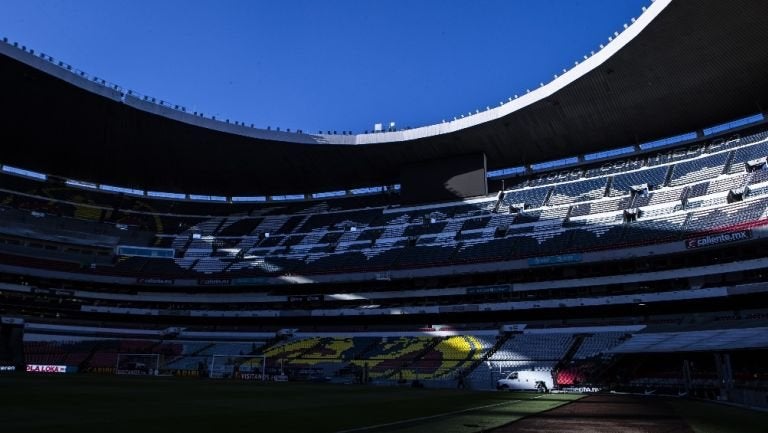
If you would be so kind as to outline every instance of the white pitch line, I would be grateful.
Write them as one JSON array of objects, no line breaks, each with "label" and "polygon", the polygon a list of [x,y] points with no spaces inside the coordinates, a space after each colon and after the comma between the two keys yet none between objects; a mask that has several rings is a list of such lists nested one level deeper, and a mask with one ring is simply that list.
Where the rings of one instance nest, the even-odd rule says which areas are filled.
[{"label": "white pitch line", "polygon": [[[345,430],[341,430],[334,433],[349,433],[358,432],[393,426],[397,425],[423,421],[436,418],[454,415],[467,412],[510,404],[512,404],[524,401],[530,401],[530,399],[526,400],[515,400],[494,404],[470,408],[428,416],[415,418],[404,420],[356,428]],[[533,398],[536,399],[541,397],[544,395]]]}]

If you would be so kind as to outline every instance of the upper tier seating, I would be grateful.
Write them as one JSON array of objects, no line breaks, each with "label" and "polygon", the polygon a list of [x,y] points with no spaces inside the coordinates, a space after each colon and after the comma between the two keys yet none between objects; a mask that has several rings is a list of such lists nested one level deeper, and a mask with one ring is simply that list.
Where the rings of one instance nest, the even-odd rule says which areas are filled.
[{"label": "upper tier seating", "polygon": [[556,185],[548,202],[551,206],[563,204],[594,200],[604,197],[606,189],[607,178],[595,178],[580,181],[561,184]]},{"label": "upper tier seating", "polygon": [[616,196],[630,194],[631,187],[646,184],[652,189],[658,188],[664,185],[667,174],[669,170],[669,166],[662,166],[653,168],[634,171],[622,174],[613,175],[609,193],[610,196]]},{"label": "upper tier seating", "polygon": [[[766,132],[742,138],[725,140],[620,160],[585,169],[576,168],[549,175],[513,180],[500,201],[489,197],[473,202],[419,206],[408,208],[377,206],[360,207],[337,205],[336,201],[263,205],[180,203],[77,189],[1,174],[0,201],[11,224],[35,224],[40,230],[25,232],[34,239],[45,236],[43,230],[72,230],[71,239],[88,239],[88,232],[119,233],[112,243],[173,248],[175,259],[118,258],[110,265],[89,270],[94,273],[182,278],[371,271],[526,258],[678,240],[731,226],[764,224],[768,189],[768,169],[746,172],[745,163],[766,153]],[[140,226],[117,229],[112,223],[132,219]],[[739,201],[729,204],[731,191],[737,191]],[[45,218],[29,215],[30,210],[45,214]],[[357,203],[377,204],[371,197]],[[165,213],[182,211],[191,213],[184,215]],[[150,240],[137,234],[156,235]]]},{"label": "upper tier seating", "polygon": [[729,152],[725,152],[688,161],[678,163],[673,166],[669,183],[670,186],[675,186],[697,182],[716,177],[723,172],[725,164],[730,154]]}]

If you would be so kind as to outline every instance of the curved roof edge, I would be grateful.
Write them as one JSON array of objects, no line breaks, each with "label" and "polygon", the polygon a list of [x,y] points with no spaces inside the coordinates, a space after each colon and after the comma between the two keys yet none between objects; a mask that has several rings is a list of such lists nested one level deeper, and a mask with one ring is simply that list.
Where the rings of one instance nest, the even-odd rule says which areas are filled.
[{"label": "curved roof edge", "polygon": [[412,140],[456,132],[496,120],[523,109],[552,95],[603,64],[637,36],[670,4],[673,0],[654,0],[646,10],[620,33],[614,34],[605,46],[561,75],[555,75],[553,80],[519,97],[512,98],[496,107],[477,113],[442,123],[398,131],[355,135],[355,144],[364,144],[385,143]]},{"label": "curved roof edge", "polygon": [[702,133],[701,128],[758,113],[768,113],[768,82],[764,79],[768,64],[764,48],[768,43],[768,2],[705,0],[695,2],[658,0],[600,50],[555,79],[510,102],[454,121],[408,130],[368,134],[317,135],[252,128],[240,122],[222,122],[122,88],[30,50],[0,43],[0,71],[5,107],[0,118],[0,140],[10,145],[3,147],[2,163],[70,179],[144,190],[228,196],[271,196],[316,191],[335,191],[399,183],[405,165],[471,154],[485,154],[489,171],[511,167],[546,166],[548,162],[661,140],[684,131]]},{"label": "curved roof edge", "polygon": [[188,113],[185,107],[142,94],[89,74],[43,53],[39,53],[18,44],[0,44],[0,54],[6,55],[82,89],[124,104],[142,111],[203,128],[252,138],[301,144],[344,145],[357,145],[380,144],[415,140],[453,133],[499,119],[527,107],[552,95],[593,70],[609,59],[637,36],[670,4],[673,0],[652,0],[650,6],[636,19],[621,32],[616,32],[602,48],[560,75],[555,75],[553,80],[518,97],[511,98],[495,107],[440,123],[401,130],[356,134],[312,134],[297,130],[292,132],[259,128],[245,122],[224,120],[214,117],[205,117],[202,112]]}]

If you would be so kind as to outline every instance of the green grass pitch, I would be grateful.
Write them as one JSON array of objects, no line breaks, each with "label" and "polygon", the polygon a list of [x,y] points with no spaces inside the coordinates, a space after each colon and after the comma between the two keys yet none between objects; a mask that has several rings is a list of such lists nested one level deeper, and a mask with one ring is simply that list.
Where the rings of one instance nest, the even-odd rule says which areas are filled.
[{"label": "green grass pitch", "polygon": [[[17,433],[48,432],[109,433],[180,432],[191,433],[246,432],[315,433],[332,432],[411,433],[424,432],[471,433],[483,431],[560,406],[581,397],[577,395],[443,390],[346,385],[247,382],[222,380],[82,375],[42,376],[10,375],[0,377],[0,432]],[[697,433],[740,433],[768,431],[768,413],[753,411],[705,402],[673,399],[668,401]]]},{"label": "green grass pitch", "polygon": [[68,376],[0,376],[0,430],[8,433],[45,432],[113,433],[178,432],[241,432],[264,431],[290,433],[357,431],[380,432],[410,432],[437,431],[449,433],[477,432],[564,404],[580,396],[527,393],[487,392],[345,385],[240,382],[218,380],[72,375]]}]

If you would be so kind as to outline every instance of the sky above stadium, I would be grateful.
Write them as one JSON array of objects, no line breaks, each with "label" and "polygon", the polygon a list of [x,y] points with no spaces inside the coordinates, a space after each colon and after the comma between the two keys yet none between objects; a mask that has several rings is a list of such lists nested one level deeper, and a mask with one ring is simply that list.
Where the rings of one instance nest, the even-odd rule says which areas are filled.
[{"label": "sky above stadium", "polygon": [[432,124],[493,105],[547,82],[603,43],[650,4],[650,0],[417,0],[366,1],[362,0],[199,1],[189,0],[1,0],[0,36],[47,54],[94,75],[133,90],[222,119],[237,120],[260,127],[301,129],[307,132],[372,130],[375,123],[395,122],[398,128]]}]

